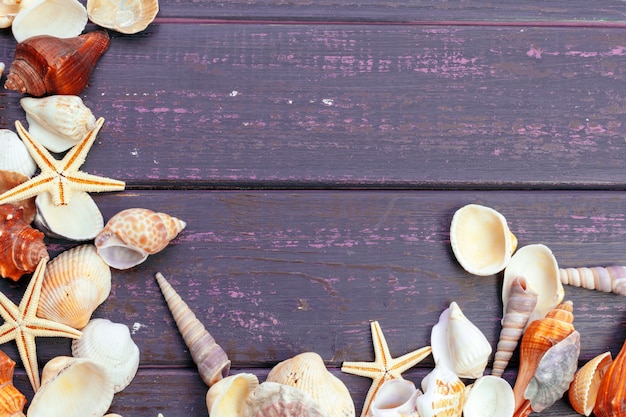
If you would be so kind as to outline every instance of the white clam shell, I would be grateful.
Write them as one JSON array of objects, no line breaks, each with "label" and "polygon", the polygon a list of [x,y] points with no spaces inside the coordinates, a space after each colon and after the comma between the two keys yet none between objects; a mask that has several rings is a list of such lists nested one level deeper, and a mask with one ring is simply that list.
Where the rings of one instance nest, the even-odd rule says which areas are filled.
[{"label": "white clam shell", "polygon": [[453,371],[437,364],[434,369],[422,379],[421,386],[424,394],[416,398],[416,404],[420,417],[460,417],[465,399],[465,385]]},{"label": "white clam shell", "polygon": [[520,248],[511,259],[505,270],[502,290],[503,312],[506,312],[513,280],[518,277],[525,277],[527,288],[537,293],[538,297],[534,310],[530,313],[528,324],[537,319],[543,318],[548,312],[556,307],[564,299],[564,290],[561,282],[558,264],[552,252],[547,246],[540,244],[532,244]]},{"label": "white clam shell", "polygon": [[12,24],[12,32],[17,42],[21,42],[31,37],[39,35],[48,35],[60,38],[70,38],[80,35],[85,28],[87,23],[87,13],[85,7],[77,0],[23,0],[20,4],[19,10]]},{"label": "white clam shell", "polygon": [[423,393],[416,388],[413,382],[402,379],[392,379],[384,382],[373,399],[370,410],[373,417],[418,417],[416,405],[416,399]]},{"label": "white clam shell", "polygon": [[72,356],[80,358],[86,358],[98,363],[107,369],[111,376],[115,394],[129,385],[136,374],[140,359],[139,349],[132,339],[130,331],[126,325],[119,323],[114,323],[107,319],[94,318],[82,330],[82,338],[73,340],[72,347]]},{"label": "white clam shell", "polygon": [[51,237],[60,238],[76,241],[87,241],[95,238],[97,234],[101,232],[104,226],[104,222],[103,217],[97,205],[91,196],[85,192],[74,193],[70,202],[64,205],[55,205],[51,193],[41,193],[35,199],[35,204],[37,208],[37,213],[35,219],[35,225],[47,235]]},{"label": "white clam shell", "polygon": [[466,391],[466,400],[463,409],[463,417],[512,417],[515,410],[515,401],[512,388],[507,381],[499,377],[489,375],[478,378]]},{"label": "white clam shell", "polygon": [[248,373],[238,373],[240,374],[231,375],[218,381],[210,387],[207,392],[206,399],[207,408],[211,417],[230,417],[239,416],[245,400],[252,391],[259,385],[259,381],[255,374]]},{"label": "white clam shell", "polygon": [[127,34],[133,34],[144,30],[155,18],[159,10],[158,0],[87,0],[87,10],[89,18],[91,21],[103,27]]},{"label": "white clam shell", "polygon": [[96,128],[96,119],[90,109],[85,105],[80,97],[69,95],[56,95],[41,98],[25,97],[19,101],[25,112],[29,125],[28,130],[32,137],[52,152],[64,152],[73,146]]},{"label": "white clam shell", "polygon": [[89,359],[61,356],[51,359],[44,367],[42,373],[42,382],[41,386],[34,396],[26,414],[30,417],[54,417],[58,416],[71,417],[100,416],[104,415],[111,405],[114,393],[111,377],[104,367]]},{"label": "white clam shell", "polygon": [[480,276],[486,276],[496,274],[505,268],[517,246],[517,239],[510,231],[504,216],[492,208],[476,204],[469,204],[456,211],[453,217],[450,228],[450,241],[456,259],[467,272]]},{"label": "white clam shell", "polygon": [[3,149],[0,153],[0,170],[14,171],[24,175],[30,178],[38,168],[34,160],[30,155],[26,147],[16,133],[8,129],[0,129],[0,149]]}]

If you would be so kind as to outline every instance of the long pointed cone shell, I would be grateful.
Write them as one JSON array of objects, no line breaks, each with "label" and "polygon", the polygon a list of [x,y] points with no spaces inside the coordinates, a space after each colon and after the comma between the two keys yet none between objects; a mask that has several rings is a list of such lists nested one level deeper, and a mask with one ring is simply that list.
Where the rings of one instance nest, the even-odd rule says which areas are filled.
[{"label": "long pointed cone shell", "polygon": [[565,285],[570,285],[605,292],[612,292],[619,295],[626,295],[626,266],[611,266],[607,267],[599,267],[563,268],[559,268],[561,282]]},{"label": "long pointed cone shell", "polygon": [[593,410],[596,400],[600,383],[606,371],[612,360],[610,352],[604,352],[584,364],[576,373],[573,380],[570,385],[568,392],[569,401],[575,411],[588,417]]},{"label": "long pointed cone shell", "polygon": [[210,386],[228,375],[231,363],[223,349],[217,344],[212,336],[205,328],[188,306],[174,290],[159,271],[156,275],[156,279],[179,330],[189,350],[192,357],[198,368],[200,375],[207,386]]},{"label": "long pointed cone shell", "polygon": [[520,339],[529,319],[531,313],[535,307],[537,300],[537,293],[526,287],[526,280],[522,277],[517,277],[512,284],[507,308],[502,321],[502,328],[494,359],[493,366],[492,375],[501,377]]},{"label": "long pointed cone shell", "polygon": [[594,409],[594,413],[596,417],[622,417],[626,416],[626,339],[621,350],[610,365],[601,381],[598,392]]}]

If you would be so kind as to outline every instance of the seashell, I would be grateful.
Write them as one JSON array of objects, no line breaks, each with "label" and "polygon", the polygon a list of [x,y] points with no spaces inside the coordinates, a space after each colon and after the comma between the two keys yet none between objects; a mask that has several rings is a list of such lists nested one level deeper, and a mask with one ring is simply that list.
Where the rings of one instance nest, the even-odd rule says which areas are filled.
[{"label": "seashell", "polygon": [[131,1],[115,0],[87,0],[87,12],[90,20],[97,25],[123,33],[128,34],[133,34],[144,30],[155,18],[159,10],[158,0],[135,0]]},{"label": "seashell", "polygon": [[104,302],[109,295],[111,288],[111,275],[110,268],[98,255],[93,244],[85,244],[63,252],[49,262],[45,271],[41,292],[41,296],[37,311],[37,316],[61,323],[77,329],[85,327],[89,321],[92,314],[99,305]]},{"label": "seashell", "polygon": [[27,39],[36,36],[43,35],[54,36],[60,38],[71,38],[80,35],[85,28],[87,23],[87,12],[84,6],[78,0],[22,0],[19,7],[19,10],[12,23],[12,33],[17,42],[22,42]]},{"label": "seashell", "polygon": [[205,384],[209,387],[215,383],[228,375],[231,363],[223,349],[217,344],[212,336],[189,308],[188,306],[174,290],[161,273],[157,271],[156,279],[179,330],[188,348],[193,359],[197,366],[201,377]]},{"label": "seashell", "polygon": [[23,209],[15,207],[9,204],[0,205],[0,275],[4,277],[17,281],[22,275],[34,272],[37,266],[42,259],[49,259],[49,255],[44,241],[44,235],[23,221],[22,216]]},{"label": "seashell", "polygon": [[118,269],[127,269],[142,263],[150,254],[154,254],[165,248],[172,239],[185,228],[186,223],[178,218],[143,208],[131,208],[119,212],[108,221],[104,228],[95,238],[95,244],[101,257],[112,267]]},{"label": "seashell", "polygon": [[7,28],[11,26],[19,10],[19,5],[13,4],[7,4],[3,2],[0,2],[0,28]]},{"label": "seashell", "polygon": [[523,331],[527,324],[531,313],[535,307],[538,295],[531,289],[527,287],[525,277],[516,277],[511,284],[507,306],[502,322],[502,326],[492,368],[492,375],[501,377],[522,335]]},{"label": "seashell", "polygon": [[559,268],[561,282],[565,285],[569,285],[606,292],[612,292],[619,295],[626,295],[626,266],[611,266],[607,267],[601,267]]},{"label": "seashell", "polygon": [[576,373],[573,380],[570,385],[568,393],[569,401],[575,411],[588,417],[593,410],[596,400],[600,383],[606,371],[612,360],[610,352],[606,352],[597,356],[584,364]]},{"label": "seashell", "polygon": [[2,351],[0,351],[0,417],[24,417],[23,409],[27,401],[25,397],[21,392],[17,390],[13,384],[13,374],[15,366],[15,362],[7,355]]},{"label": "seashell", "polygon": [[626,340],[625,340],[620,351],[611,364],[610,364],[601,380],[593,412],[596,417],[622,417],[626,416]]},{"label": "seashell", "polygon": [[518,277],[525,277],[527,288],[538,294],[536,305],[529,318],[528,323],[544,317],[548,312],[556,307],[564,299],[564,290],[560,279],[557,261],[552,252],[547,246],[540,244],[535,244],[522,247],[515,253],[504,272],[504,277],[502,291],[503,311],[506,311],[511,289],[512,281]]},{"label": "seashell", "polygon": [[453,371],[443,366],[437,364],[433,370],[422,379],[421,386],[424,394],[416,398],[416,404],[420,417],[460,417],[462,413],[463,407],[465,400],[465,385]]},{"label": "seashell", "polygon": [[97,205],[91,196],[86,192],[77,192],[72,195],[72,199],[64,205],[55,205],[52,194],[46,192],[36,196],[35,201],[37,212],[34,221],[35,226],[42,231],[48,236],[76,241],[85,241],[94,239],[102,230],[104,226],[104,221],[101,213]]},{"label": "seashell", "polygon": [[0,129],[0,147],[3,151],[0,154],[0,170],[13,171],[17,172],[27,177],[31,177],[36,172],[37,166],[34,160],[31,156],[26,147],[16,133],[8,129]]},{"label": "seashell", "polygon": [[259,385],[259,381],[255,374],[248,373],[241,373],[232,375],[218,381],[209,388],[206,397],[207,408],[211,417],[236,417],[240,415],[243,404],[250,393]]},{"label": "seashell", "polygon": [[477,378],[482,376],[492,350],[490,343],[482,332],[465,316],[456,302],[452,302],[449,307],[440,316],[439,322],[432,328],[431,337],[432,354],[436,363],[448,368],[453,371],[461,378]]},{"label": "seashell", "polygon": [[313,400],[318,403],[324,414],[328,417],[355,417],[354,403],[346,386],[342,381],[327,370],[320,355],[314,352],[305,352],[276,364],[268,375],[266,381],[273,382],[296,387],[310,394]]},{"label": "seashell", "polygon": [[515,402],[512,388],[506,380],[492,375],[479,377],[466,391],[466,400],[463,409],[463,417],[512,417],[514,412]]},{"label": "seashell", "polygon": [[518,373],[513,389],[516,401],[516,410],[521,406],[524,400],[524,393],[530,381],[534,375],[541,359],[548,349],[568,336],[575,331],[573,324],[573,303],[569,300],[560,304],[548,313],[545,318],[531,322],[524,333],[521,340],[520,347],[520,361]]},{"label": "seashell", "polygon": [[[28,178],[22,174],[14,171],[8,171],[0,170],[0,194],[28,180]],[[36,214],[35,198],[29,198],[27,199],[18,201],[11,204],[17,208],[22,207],[23,209],[23,219],[25,223],[30,224],[32,223]]]},{"label": "seashell", "polygon": [[100,416],[104,415],[111,405],[114,393],[112,380],[106,369],[101,365],[89,359],[60,356],[52,359],[45,365],[42,371],[42,382],[41,386],[34,396],[28,410],[28,417],[47,417],[58,416],[71,417]]},{"label": "seashell", "polygon": [[127,326],[120,323],[114,323],[107,319],[96,318],[91,320],[82,330],[82,338],[72,340],[72,353],[73,357],[90,359],[105,367],[111,376],[115,393],[120,392],[130,384],[137,372],[140,360],[140,352],[138,347],[134,342]]},{"label": "seashell", "polygon": [[321,407],[313,400],[309,394],[302,390],[292,386],[266,381],[257,386],[246,399],[242,407],[240,417],[324,417]]},{"label": "seashell", "polygon": [[53,152],[63,152],[75,145],[97,126],[95,117],[89,108],[85,105],[80,97],[73,95],[55,95],[42,98],[24,97],[19,101],[25,112],[29,125],[28,132],[47,149]]},{"label": "seashell", "polygon": [[402,379],[391,379],[384,382],[375,396],[370,407],[372,417],[419,417],[416,406],[415,401],[423,393],[416,388],[413,382]]},{"label": "seashell", "polygon": [[450,230],[450,241],[456,259],[466,271],[474,275],[485,276],[496,274],[505,268],[517,246],[517,239],[510,231],[504,216],[492,208],[475,204],[469,204],[457,210],[452,219]]},{"label": "seashell", "polygon": [[17,91],[22,94],[26,93],[35,96],[42,96],[46,94],[78,95],[86,86],[97,61],[108,48],[110,41],[107,31],[93,31],[76,37],[63,39],[45,35],[36,36],[27,39],[17,44],[14,59],[10,67],[5,84],[6,89]]}]

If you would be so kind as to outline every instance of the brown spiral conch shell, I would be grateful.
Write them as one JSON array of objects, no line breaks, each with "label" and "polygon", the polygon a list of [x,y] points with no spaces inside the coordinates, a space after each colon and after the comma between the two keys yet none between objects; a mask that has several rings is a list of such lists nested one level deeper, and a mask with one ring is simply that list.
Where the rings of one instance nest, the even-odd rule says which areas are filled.
[{"label": "brown spiral conch shell", "polygon": [[39,97],[48,94],[79,95],[86,86],[97,61],[108,48],[110,43],[110,39],[107,31],[94,31],[72,38],[61,38],[45,35],[31,37],[17,44],[14,60],[10,66],[4,88]]},{"label": "brown spiral conch shell", "polygon": [[[0,194],[3,193],[28,180],[28,177],[18,172],[4,170],[0,170]],[[36,214],[35,196],[27,199],[15,202],[11,204],[17,207],[23,207],[23,219],[27,224],[31,224],[35,218]]]},{"label": "brown spiral conch shell", "polygon": [[49,256],[44,240],[44,234],[23,221],[23,209],[15,207],[9,204],[0,205],[0,275],[4,277],[17,281],[22,275],[34,272],[37,266],[42,259],[49,260]]},{"label": "brown spiral conch shell", "polygon": [[601,381],[598,392],[593,412],[596,417],[626,417],[626,339],[620,351],[608,368]]},{"label": "brown spiral conch shell", "polygon": [[551,347],[565,338],[575,331],[573,323],[574,318],[573,313],[573,302],[568,300],[560,304],[555,308],[547,313],[546,318],[535,320],[529,324],[521,339],[520,346],[520,362],[518,374],[514,387],[514,392],[516,403],[516,410],[518,410],[524,401],[524,393],[535,373],[541,359],[544,355]]},{"label": "brown spiral conch shell", "polygon": [[15,365],[15,362],[7,355],[4,352],[0,351],[0,417],[24,417],[23,409],[26,403],[26,399],[24,395],[13,386],[13,373]]},{"label": "brown spiral conch shell", "polygon": [[560,268],[559,271],[562,284],[575,286],[588,289],[596,290],[604,292],[612,292],[619,295],[626,295],[626,266],[611,266],[607,267],[591,267],[569,268]]},{"label": "brown spiral conch shell", "polygon": [[608,368],[612,361],[611,352],[604,352],[585,363],[576,373],[573,380],[570,385],[568,395],[570,403],[576,412],[585,416],[589,416],[593,410],[596,400],[600,383]]},{"label": "brown spiral conch shell", "polygon": [[502,320],[502,328],[496,351],[492,368],[492,375],[500,377],[503,373],[516,348],[526,326],[530,316],[535,307],[537,300],[537,293],[531,289],[527,287],[525,277],[517,277],[512,282],[506,311]]},{"label": "brown spiral conch shell", "polygon": [[231,363],[223,349],[218,345],[213,337],[205,328],[188,306],[175,291],[160,272],[156,272],[156,279],[179,330],[189,350],[193,360],[196,364],[201,377],[205,384],[209,387],[218,381],[228,376]]}]

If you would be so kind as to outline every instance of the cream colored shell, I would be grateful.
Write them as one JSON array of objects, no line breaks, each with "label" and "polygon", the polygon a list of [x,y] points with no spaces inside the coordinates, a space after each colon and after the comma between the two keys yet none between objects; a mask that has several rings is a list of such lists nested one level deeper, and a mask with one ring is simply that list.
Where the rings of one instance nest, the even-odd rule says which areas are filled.
[{"label": "cream colored shell", "polygon": [[488,375],[477,379],[466,391],[466,399],[463,408],[463,417],[512,417],[515,410],[515,401],[512,388],[507,381],[499,377]]},{"label": "cream colored shell", "polygon": [[0,28],[7,28],[11,26],[19,10],[19,5],[15,5],[7,4],[0,2]]},{"label": "cream colored shell", "polygon": [[328,417],[316,401],[312,399],[310,394],[300,389],[295,387],[274,382],[270,382],[266,381],[257,386],[246,399],[242,407],[240,417]]},{"label": "cream colored shell", "polygon": [[413,382],[403,379],[390,379],[383,383],[378,391],[375,395],[371,404],[370,410],[372,417],[419,417],[416,405],[416,399],[423,393],[416,388]]},{"label": "cream colored shell", "polygon": [[244,403],[246,399],[250,394],[259,384],[259,380],[254,374],[248,373],[240,373],[229,376],[218,381],[209,388],[206,397],[207,408],[211,417],[236,417],[240,415]]},{"label": "cream colored shell", "polygon": [[97,234],[101,232],[104,226],[104,219],[97,205],[91,196],[86,192],[78,192],[73,195],[71,200],[67,204],[61,205],[55,205],[51,194],[46,192],[38,195],[35,199],[35,204],[37,208],[37,213],[35,219],[35,225],[48,236],[56,238],[61,238],[76,241],[86,241],[94,239]]},{"label": "cream colored shell", "polygon": [[568,391],[568,396],[570,403],[576,412],[588,416],[592,413],[596,400],[600,383],[605,373],[612,361],[611,352],[605,352],[595,357],[583,365],[575,374]]},{"label": "cream colored shell", "polygon": [[0,170],[13,171],[17,172],[30,178],[34,174],[37,169],[37,165],[24,144],[15,132],[8,129],[0,129],[0,148],[3,152],[0,152]]},{"label": "cream colored shell", "polygon": [[19,7],[19,10],[12,24],[12,31],[17,42],[21,42],[31,37],[41,35],[47,35],[59,38],[71,38],[80,35],[86,27],[87,21],[87,12],[84,6],[77,0],[22,0]]},{"label": "cream colored shell", "polygon": [[87,12],[90,20],[95,23],[103,27],[127,34],[133,34],[144,30],[155,18],[159,10],[158,0],[87,0]]}]

